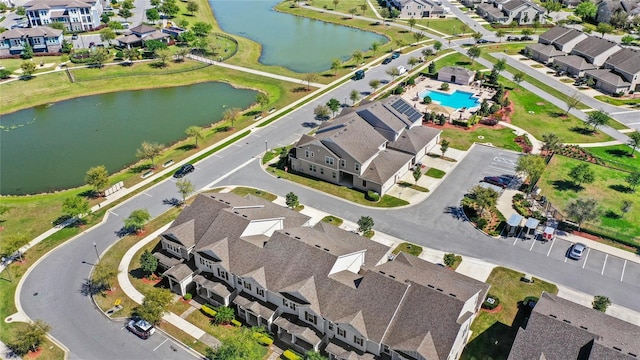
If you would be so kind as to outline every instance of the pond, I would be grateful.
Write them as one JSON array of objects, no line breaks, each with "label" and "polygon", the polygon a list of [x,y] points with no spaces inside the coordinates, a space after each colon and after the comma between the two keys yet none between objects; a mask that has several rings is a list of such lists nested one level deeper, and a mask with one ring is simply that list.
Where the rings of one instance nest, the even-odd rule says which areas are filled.
[{"label": "pond", "polygon": [[136,161],[136,151],[143,141],[154,142],[167,145],[186,137],[185,132],[186,128],[193,125],[205,126],[220,120],[225,109],[231,107],[245,109],[255,102],[256,91],[245,89],[237,89],[225,83],[209,82],[189,86],[113,93],[84,97],[20,111],[0,117],[0,194],[10,195],[30,194],[69,188],[84,184],[85,173],[92,166],[105,165],[111,174]]},{"label": "pond", "polygon": [[381,35],[348,27],[278,12],[272,8],[280,2],[276,0],[266,0],[262,1],[248,0],[209,0],[217,21],[222,29],[226,32],[248,38],[261,44],[262,52],[259,61],[264,64],[282,66],[301,73],[314,72],[321,72],[330,69],[332,60],[338,58],[344,61],[350,58],[352,53],[356,50],[368,50],[374,41],[386,43],[388,39]]}]

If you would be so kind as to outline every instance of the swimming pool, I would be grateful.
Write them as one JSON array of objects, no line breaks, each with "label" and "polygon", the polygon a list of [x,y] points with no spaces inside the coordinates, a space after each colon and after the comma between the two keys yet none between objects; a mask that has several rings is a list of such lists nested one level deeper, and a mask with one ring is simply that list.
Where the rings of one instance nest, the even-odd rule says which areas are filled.
[{"label": "swimming pool", "polygon": [[432,90],[425,90],[418,94],[421,99],[428,95],[431,98],[433,103],[436,103],[445,106],[453,108],[457,110],[461,108],[467,108],[467,109],[476,107],[480,105],[477,98],[473,97],[473,93],[457,90],[450,94],[438,91]]}]

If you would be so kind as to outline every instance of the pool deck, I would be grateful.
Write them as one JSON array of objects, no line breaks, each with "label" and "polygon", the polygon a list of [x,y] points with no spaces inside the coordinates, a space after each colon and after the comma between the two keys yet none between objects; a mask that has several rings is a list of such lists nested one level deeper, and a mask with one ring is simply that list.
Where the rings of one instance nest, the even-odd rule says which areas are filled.
[{"label": "pool deck", "polygon": [[486,88],[470,85],[462,85],[450,83],[447,91],[441,90],[440,87],[443,82],[425,77],[419,77],[416,81],[416,85],[402,95],[405,100],[413,104],[416,109],[421,112],[425,112],[430,111],[443,114],[449,117],[450,120],[455,119],[465,120],[470,118],[477,109],[477,108],[457,110],[453,108],[439,104],[424,104],[419,97],[419,94],[424,91],[429,91],[433,90],[445,93],[451,94],[457,90],[473,94],[480,104],[485,99],[490,100],[495,93],[493,89]]}]

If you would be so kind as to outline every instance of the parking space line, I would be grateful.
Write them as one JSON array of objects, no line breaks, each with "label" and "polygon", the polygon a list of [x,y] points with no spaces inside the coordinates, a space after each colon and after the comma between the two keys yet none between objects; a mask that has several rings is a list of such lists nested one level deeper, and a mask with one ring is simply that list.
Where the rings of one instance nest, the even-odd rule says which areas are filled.
[{"label": "parking space line", "polygon": [[170,339],[166,338],[164,341],[155,348],[153,350],[154,352],[161,346]]},{"label": "parking space line", "polygon": [[533,248],[536,241],[537,240],[532,240],[532,242],[531,246],[529,250],[532,251]]},{"label": "parking space line", "polygon": [[512,246],[516,246],[515,245],[518,240],[518,237],[515,237],[514,241],[512,245]]},{"label": "parking space line", "polygon": [[555,242],[555,236],[553,240],[552,239],[552,244],[551,244],[547,254],[547,258],[549,256],[553,246]]},{"label": "parking space line", "polygon": [[114,212],[109,210],[108,212],[111,214],[115,215],[116,216],[120,216],[118,214]]},{"label": "parking space line", "polygon": [[606,262],[608,258],[608,254],[606,254],[602,269],[601,274],[602,276],[603,274],[606,266]]},{"label": "parking space line", "polygon": [[588,248],[587,251],[587,253],[584,260],[582,268],[584,269],[586,265],[590,251],[591,248]]},{"label": "parking space line", "polygon": [[144,192],[141,194],[148,196],[149,197],[153,197],[153,196],[145,192]]},{"label": "parking space line", "polygon": [[626,267],[627,261],[628,260],[624,260],[624,262],[621,276],[620,280],[622,283],[624,275]]}]

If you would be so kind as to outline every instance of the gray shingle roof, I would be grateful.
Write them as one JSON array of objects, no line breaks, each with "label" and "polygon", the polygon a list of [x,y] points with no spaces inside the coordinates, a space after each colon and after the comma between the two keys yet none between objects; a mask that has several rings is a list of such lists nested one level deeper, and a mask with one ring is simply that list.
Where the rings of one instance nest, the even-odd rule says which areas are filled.
[{"label": "gray shingle roof", "polygon": [[378,184],[382,184],[392,177],[397,172],[409,162],[415,156],[413,155],[391,149],[386,149],[379,152],[377,156],[373,159],[362,173],[361,177],[366,180]]},{"label": "gray shingle roof", "polygon": [[329,124],[316,132],[316,139],[320,141],[326,148],[335,153],[341,158],[351,157],[359,163],[363,163],[375,156],[379,149],[387,140],[356,113],[350,113],[346,115],[335,119]]},{"label": "gray shingle roof", "polygon": [[539,40],[548,44],[550,44],[570,32],[572,29],[567,28],[562,26],[554,26],[554,27],[539,35]]},{"label": "gray shingle roof", "polygon": [[533,310],[525,329],[520,328],[510,353],[509,360],[521,360],[538,359],[543,355],[548,359],[634,359],[630,354],[640,355],[640,327],[626,322],[597,311],[544,292]]},{"label": "gray shingle roof", "polygon": [[556,49],[556,47],[552,45],[548,45],[540,43],[536,43],[538,44],[532,44],[527,46],[527,49],[529,49],[534,52],[536,52],[549,57],[554,57],[561,56],[565,55],[565,53],[561,51]]},{"label": "gray shingle roof", "polygon": [[570,55],[566,56],[560,56],[554,58],[554,64],[569,66],[581,70],[592,69],[596,68],[596,66],[586,61],[583,57],[575,55]]},{"label": "gray shingle roof", "polygon": [[570,31],[553,41],[555,45],[563,46],[570,41],[571,41],[577,38],[582,35],[586,35],[583,32],[575,29],[570,29]]},{"label": "gray shingle roof", "polygon": [[626,82],[622,77],[614,73],[609,70],[601,69],[594,70],[589,70],[585,72],[585,75],[595,78],[595,79],[617,87],[629,86],[631,83]]},{"label": "gray shingle roof", "polygon": [[613,69],[623,71],[630,74],[635,74],[640,72],[640,51],[635,49],[627,48],[623,48],[623,49],[615,53],[607,59],[605,63],[605,67],[612,67]]},{"label": "gray shingle roof", "polygon": [[40,26],[32,28],[17,28],[6,31],[0,34],[0,40],[21,38],[32,37],[59,37],[63,31],[44,26]]},{"label": "gray shingle roof", "polygon": [[436,129],[429,127],[422,126],[409,129],[401,134],[396,141],[388,143],[386,148],[394,149],[414,155],[414,156],[441,133],[441,130]]},{"label": "gray shingle roof", "polygon": [[511,11],[525,4],[525,1],[519,0],[511,0],[502,4],[503,9],[508,10],[506,11]]},{"label": "gray shingle roof", "polygon": [[46,6],[43,8],[58,7],[89,7],[94,4],[95,4],[97,0],[89,0],[85,1],[75,0],[33,0],[28,2],[24,5],[26,9],[31,9],[35,10],[35,7],[42,6]]},{"label": "gray shingle roof", "polygon": [[463,76],[472,77],[474,76],[476,72],[462,67],[456,66],[446,66],[437,71],[440,73],[444,73],[452,75],[457,75],[457,76],[461,75]]},{"label": "gray shingle roof", "polygon": [[572,53],[574,52],[585,56],[594,57],[602,53],[611,49],[611,48],[618,47],[617,43],[609,40],[593,36],[589,36],[589,37],[581,41],[573,47]]}]

